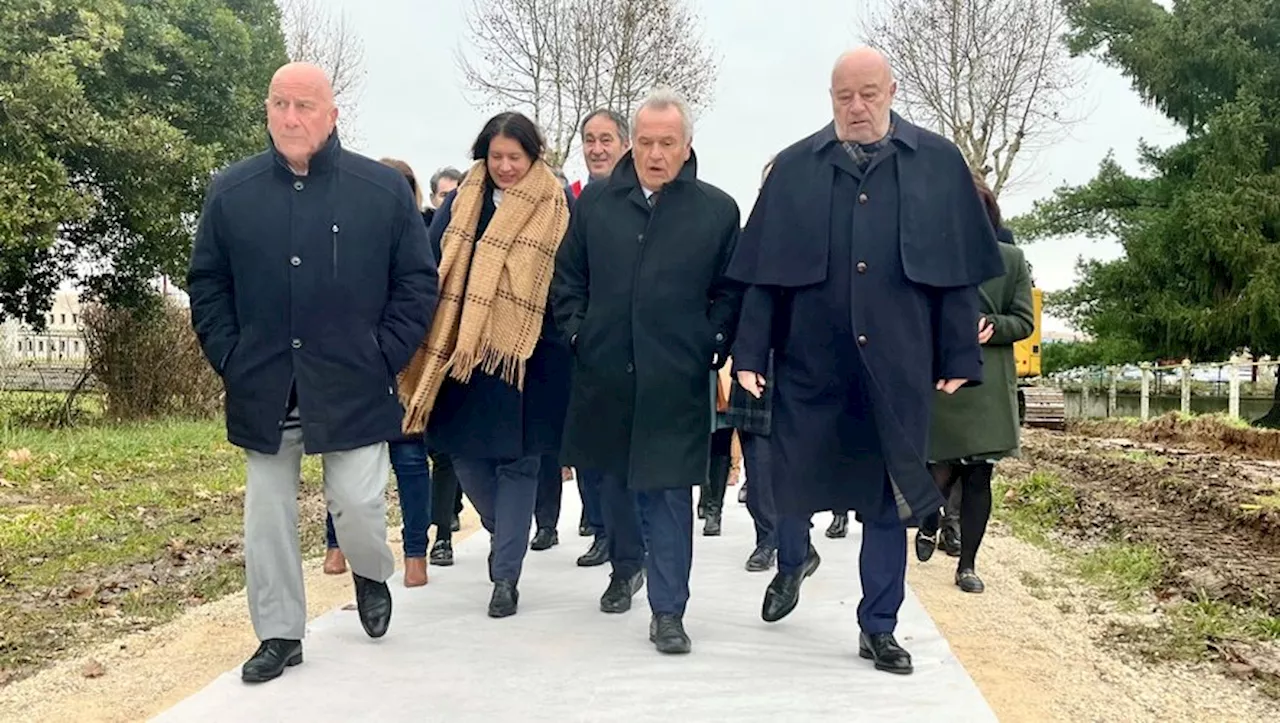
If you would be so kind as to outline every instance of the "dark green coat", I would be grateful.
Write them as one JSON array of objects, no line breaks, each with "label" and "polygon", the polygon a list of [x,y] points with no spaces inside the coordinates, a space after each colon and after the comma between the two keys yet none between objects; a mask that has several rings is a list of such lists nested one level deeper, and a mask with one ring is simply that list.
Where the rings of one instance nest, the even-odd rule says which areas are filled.
[{"label": "dark green coat", "polygon": [[[1023,252],[1016,246],[1001,242],[999,247],[1006,274],[983,283],[980,288],[980,310],[994,324],[994,335],[983,348],[983,383],[979,386],[961,388],[953,395],[936,392],[930,438],[930,460],[936,462],[954,461],[964,458],[999,458],[1018,454],[1019,428],[1016,397],[1017,380],[1013,344],[1031,335],[1035,327],[1031,277]],[[977,319],[973,331],[977,334]]]}]

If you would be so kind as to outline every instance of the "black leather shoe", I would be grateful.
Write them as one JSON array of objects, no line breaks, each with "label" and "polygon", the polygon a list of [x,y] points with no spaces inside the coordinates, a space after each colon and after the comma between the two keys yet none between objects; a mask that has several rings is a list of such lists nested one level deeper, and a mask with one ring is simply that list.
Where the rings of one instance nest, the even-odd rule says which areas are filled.
[{"label": "black leather shoe", "polygon": [[555,529],[541,528],[537,531],[530,545],[530,549],[534,551],[541,551],[549,549],[554,546],[559,544],[558,534]]},{"label": "black leather shoe", "polygon": [[495,582],[488,608],[488,616],[492,618],[503,618],[516,614],[518,605],[519,595],[515,581],[507,580],[500,580]]},{"label": "black leather shoe", "polygon": [[748,558],[745,565],[745,569],[750,572],[761,572],[766,571],[772,568],[776,559],[776,549],[767,545],[759,545]]},{"label": "black leather shoe", "polygon": [[716,509],[708,509],[703,532],[703,536],[720,536],[722,533],[722,515],[720,510]]},{"label": "black leather shoe", "polygon": [[644,573],[642,569],[626,579],[615,575],[611,576],[611,580],[600,601],[600,609],[606,613],[622,613],[630,610],[633,596],[644,586]]},{"label": "black leather shoe", "polygon": [[578,529],[579,536],[584,537],[588,537],[593,536],[594,532],[590,525],[583,523],[581,523]]},{"label": "black leather shoe", "polygon": [[600,537],[595,539],[587,552],[578,558],[576,562],[577,566],[586,567],[600,566],[608,562],[608,538]]},{"label": "black leather shoe", "polygon": [[265,682],[279,677],[287,667],[297,666],[303,662],[302,647],[301,640],[270,639],[262,642],[256,652],[242,667],[242,681],[249,683]]},{"label": "black leather shoe", "polygon": [[903,675],[909,675],[914,671],[910,654],[898,645],[892,633],[885,633],[869,635],[860,633],[859,650],[860,657],[873,661],[876,669],[886,672]]},{"label": "black leather shoe", "polygon": [[798,604],[801,583],[818,569],[821,560],[815,548],[810,546],[805,562],[799,570],[791,573],[777,572],[767,589],[762,607],[762,619],[767,622],[777,622],[792,612]]},{"label": "black leather shoe", "polygon": [[848,531],[848,526],[849,522],[847,513],[843,515],[834,515],[833,520],[825,532],[825,536],[830,539],[846,538]]},{"label": "black leather shoe", "polygon": [[967,568],[956,571],[955,583],[963,592],[977,594],[982,594],[985,590],[985,585],[981,579],[972,568]]},{"label": "black leather shoe", "polygon": [[745,504],[747,501],[747,488],[745,482],[739,486],[737,494],[737,501],[741,504]]},{"label": "black leather shoe", "polygon": [[361,623],[366,633],[373,638],[379,638],[386,634],[392,614],[392,600],[388,585],[384,582],[376,582],[353,573],[358,611]]},{"label": "black leather shoe", "polygon": [[451,531],[456,532],[460,531],[461,526],[460,523],[460,519],[456,514],[451,521]]},{"label": "black leather shoe", "polygon": [[922,530],[917,530],[914,540],[915,553],[917,558],[920,562],[926,562],[931,559],[937,546],[937,532],[932,535],[927,535]]},{"label": "black leather shoe", "polygon": [[431,565],[445,567],[454,565],[454,555],[451,542],[447,540],[438,540],[433,545],[430,551],[429,560]]},{"label": "black leather shoe", "polygon": [[681,616],[672,614],[654,614],[651,619],[649,638],[659,652],[666,654],[688,654],[691,650],[691,641],[683,627]]},{"label": "black leather shoe", "polygon": [[961,540],[958,522],[953,518],[944,518],[940,534],[939,547],[944,553],[950,557],[959,557],[961,553]]}]

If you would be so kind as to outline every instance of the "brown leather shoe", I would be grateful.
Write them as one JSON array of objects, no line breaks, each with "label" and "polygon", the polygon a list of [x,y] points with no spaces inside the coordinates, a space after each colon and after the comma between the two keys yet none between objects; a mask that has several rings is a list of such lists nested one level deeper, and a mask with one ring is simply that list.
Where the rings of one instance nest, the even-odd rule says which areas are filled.
[{"label": "brown leather shoe", "polygon": [[329,548],[326,553],[323,568],[324,573],[328,575],[339,575],[347,572],[347,566],[345,557],[339,548]]},{"label": "brown leather shoe", "polygon": [[428,584],[427,559],[424,557],[412,557],[404,559],[404,570],[403,581],[406,588],[420,587]]}]

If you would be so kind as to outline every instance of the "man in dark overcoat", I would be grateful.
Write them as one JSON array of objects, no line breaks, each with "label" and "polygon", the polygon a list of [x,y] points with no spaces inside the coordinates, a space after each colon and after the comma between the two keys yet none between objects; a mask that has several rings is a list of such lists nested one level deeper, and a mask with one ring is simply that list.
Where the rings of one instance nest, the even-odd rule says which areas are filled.
[{"label": "man in dark overcoat", "polygon": [[282,67],[273,78],[266,103],[271,149],[228,167],[212,182],[198,225],[188,276],[192,320],[205,356],[224,382],[228,440],[246,450],[245,561],[250,616],[261,645],[241,671],[245,682],[263,682],[302,662],[302,641],[307,621],[298,532],[297,491],[303,453],[323,456],[325,495],[339,541],[353,571],[359,618],[368,636],[381,637],[388,629],[392,602],[386,582],[396,567],[386,540],[385,488],[390,472],[387,440],[400,437],[403,411],[396,392],[396,374],[408,363],[432,320],[437,292],[437,270],[420,213],[405,177],[395,169],[342,149],[335,129],[337,114],[330,83],[316,66],[297,62]]},{"label": "man in dark overcoat", "polygon": [[905,596],[906,526],[943,504],[926,466],[931,401],[936,389],[950,391],[981,381],[977,284],[1004,273],[996,242],[963,157],[953,144],[896,116],[890,109],[897,86],[882,54],[864,47],[841,56],[832,75],[833,123],[780,153],[757,201],[729,269],[730,278],[748,284],[734,354],[737,381],[754,394],[762,393],[769,352],[774,352],[771,460],[778,520],[778,572],[766,591],[762,617],[776,622],[796,607],[801,582],[815,571],[820,560],[809,542],[810,517],[816,510],[853,509],[862,519],[860,653],[886,672],[911,673],[911,658],[894,639],[898,610]]},{"label": "man in dark overcoat", "polygon": [[673,92],[657,91],[640,106],[632,125],[633,151],[622,158],[607,181],[589,184],[580,195],[567,238],[558,253],[552,296],[557,321],[574,350],[575,364],[561,462],[599,477],[612,577],[600,603],[603,612],[624,613],[649,572],[650,640],[663,653],[689,653],[690,642],[683,625],[692,559],[692,488],[706,479],[710,455],[712,371],[723,364],[736,324],[741,288],[723,277],[739,233],[739,208],[725,192],[697,179],[689,105]]}]

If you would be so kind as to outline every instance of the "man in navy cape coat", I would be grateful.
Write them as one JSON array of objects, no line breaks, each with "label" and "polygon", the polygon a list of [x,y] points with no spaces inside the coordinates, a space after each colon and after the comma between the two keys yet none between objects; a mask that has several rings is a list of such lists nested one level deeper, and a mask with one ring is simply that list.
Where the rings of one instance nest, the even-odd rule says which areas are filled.
[{"label": "man in navy cape coat", "polygon": [[860,653],[883,671],[912,673],[911,657],[892,636],[905,593],[906,527],[941,506],[942,500],[927,469],[927,437],[934,391],[981,383],[977,285],[1004,272],[994,235],[960,151],[946,139],[906,122],[890,110],[896,88],[889,65],[880,53],[864,48],[842,55],[832,74],[834,122],[778,154],[728,268],[728,277],[748,285],[733,355],[738,382],[754,395],[762,392],[769,352],[774,352],[771,458],[779,536],[778,571],[767,591],[761,615],[776,622],[796,608],[800,584],[821,562],[808,540],[811,514],[823,510],[854,509],[864,524],[860,565],[863,599],[859,606]]}]

